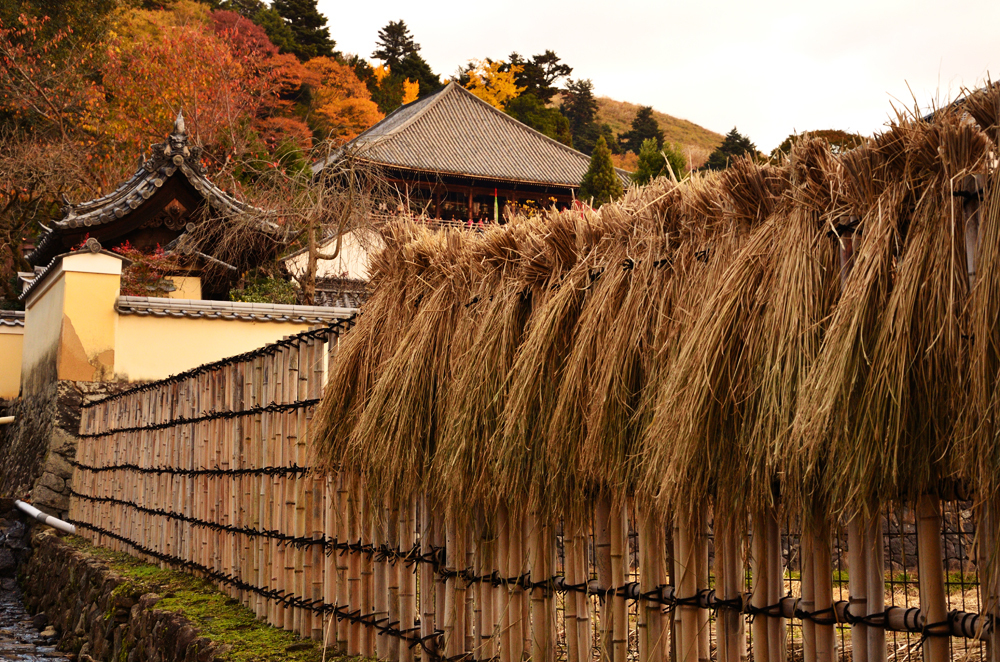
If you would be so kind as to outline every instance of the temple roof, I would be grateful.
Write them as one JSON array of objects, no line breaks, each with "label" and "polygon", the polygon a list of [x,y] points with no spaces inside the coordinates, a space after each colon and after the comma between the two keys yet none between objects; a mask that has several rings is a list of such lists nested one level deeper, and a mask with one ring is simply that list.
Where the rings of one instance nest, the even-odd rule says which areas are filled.
[{"label": "temple roof", "polygon": [[[152,157],[143,162],[135,174],[109,194],[89,201],[72,203],[64,197],[63,217],[46,230],[36,248],[27,258],[32,265],[46,262],[67,248],[61,240],[64,235],[77,235],[83,232],[96,232],[128,217],[161,189],[176,175],[180,175],[201,198],[221,214],[232,215],[253,211],[266,214],[237,200],[211,182],[203,173],[200,162],[201,148],[189,144],[183,115],[179,113],[172,131],[165,142],[152,146]],[[166,226],[178,231],[185,229],[185,224],[181,218],[187,209],[166,204],[163,210],[157,210],[159,218]],[[275,230],[276,225],[263,223]]]},{"label": "temple roof", "polygon": [[493,181],[579,187],[590,163],[589,157],[527,126],[478,98],[453,81],[440,91],[425,98],[401,107],[347,144],[343,150],[313,167],[316,172],[346,152],[368,161],[395,168],[434,173],[488,179]]}]

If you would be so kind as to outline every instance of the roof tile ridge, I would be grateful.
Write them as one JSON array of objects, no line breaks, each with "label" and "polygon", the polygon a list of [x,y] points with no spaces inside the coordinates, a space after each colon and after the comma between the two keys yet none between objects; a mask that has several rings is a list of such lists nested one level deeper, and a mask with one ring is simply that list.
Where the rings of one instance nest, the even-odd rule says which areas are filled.
[{"label": "roof tile ridge", "polygon": [[571,154],[583,157],[589,161],[590,157],[577,150],[558,141],[523,123],[501,110],[496,108],[487,102],[481,99],[465,88],[456,84],[461,90],[491,111],[502,117],[505,121],[542,139]]},{"label": "roof tile ridge", "polygon": [[[382,120],[363,132],[356,138],[344,146],[345,150],[351,147],[353,142],[367,133],[371,132],[381,125],[387,122],[396,114],[415,104],[424,102],[424,106],[417,110],[413,115],[385,134],[371,139],[372,144],[380,143],[410,126],[413,122],[422,117],[431,109],[440,103],[448,91],[456,83],[450,82],[445,87],[429,96],[399,107],[393,111]],[[365,145],[361,151],[369,146]]]}]

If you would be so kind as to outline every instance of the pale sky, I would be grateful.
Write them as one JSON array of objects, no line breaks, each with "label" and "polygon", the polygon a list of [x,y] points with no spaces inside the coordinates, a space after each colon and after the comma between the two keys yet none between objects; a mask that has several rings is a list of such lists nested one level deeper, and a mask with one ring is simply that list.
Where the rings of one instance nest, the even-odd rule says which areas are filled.
[{"label": "pale sky", "polygon": [[393,0],[348,3],[318,0],[339,50],[371,58],[378,30],[391,20],[405,20],[432,69],[446,79],[471,58],[505,59],[512,50],[526,57],[550,48],[574,69],[572,77],[592,79],[596,95],[646,105],[723,134],[735,126],[767,153],[792,132],[835,128],[869,135],[883,127],[896,107],[913,110],[915,98],[922,110],[960,95],[961,88],[978,86],[990,74],[1000,79],[1000,0],[974,2],[846,0],[840,2],[696,0],[687,2],[630,0],[577,1],[509,0],[502,2],[420,2]]}]

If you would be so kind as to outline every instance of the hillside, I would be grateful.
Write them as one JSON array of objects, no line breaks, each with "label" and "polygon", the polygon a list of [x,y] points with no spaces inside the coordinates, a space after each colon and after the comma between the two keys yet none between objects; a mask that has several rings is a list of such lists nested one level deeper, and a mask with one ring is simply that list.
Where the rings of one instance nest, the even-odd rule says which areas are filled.
[{"label": "hillside", "polygon": [[[653,114],[664,136],[666,142],[680,145],[683,152],[695,166],[701,166],[707,159],[709,154],[722,143],[723,136],[708,130],[692,122],[654,110]],[[608,123],[616,136],[629,129],[632,121],[641,106],[633,103],[618,101],[602,96],[596,98],[598,106],[597,123]]]},{"label": "hillside", "polygon": [[[679,145],[683,154],[687,157],[690,167],[698,167],[704,164],[711,152],[722,143],[723,136],[684,119],[679,118],[654,110],[653,115],[663,133],[666,142]],[[608,124],[616,137],[628,130],[641,105],[628,102],[618,101],[605,96],[595,97],[598,107],[596,120],[598,124]],[[636,157],[629,153],[614,156],[615,166],[631,171],[636,164]],[[556,94],[551,103],[557,107],[561,104],[561,96]]]}]

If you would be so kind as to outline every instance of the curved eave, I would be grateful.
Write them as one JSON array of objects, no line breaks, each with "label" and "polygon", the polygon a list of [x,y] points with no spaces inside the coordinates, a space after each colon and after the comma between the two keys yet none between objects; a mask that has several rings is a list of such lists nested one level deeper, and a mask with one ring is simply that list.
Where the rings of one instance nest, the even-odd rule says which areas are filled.
[{"label": "curved eave", "polygon": [[571,189],[575,190],[580,187],[580,183],[559,182],[514,178],[506,178],[490,175],[482,175],[473,173],[416,167],[403,165],[371,159],[363,159],[369,163],[382,168],[416,173],[433,176],[442,176],[482,180],[499,183],[522,184],[543,187]]}]

